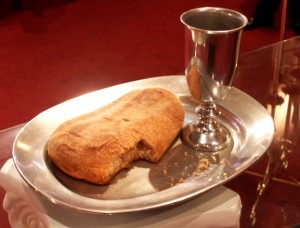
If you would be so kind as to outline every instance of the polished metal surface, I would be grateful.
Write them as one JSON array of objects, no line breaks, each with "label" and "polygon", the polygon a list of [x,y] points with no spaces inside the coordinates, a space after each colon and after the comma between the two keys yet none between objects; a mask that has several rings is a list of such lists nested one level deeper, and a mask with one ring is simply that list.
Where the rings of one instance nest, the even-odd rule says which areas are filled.
[{"label": "polished metal surface", "polygon": [[193,149],[200,151],[206,152],[219,151],[228,147],[231,147],[233,143],[233,140],[228,129],[222,124],[217,121],[216,117],[221,114],[221,113],[217,107],[214,103],[208,103],[207,106],[203,105],[198,105],[196,108],[196,112],[200,118],[198,120],[188,124],[183,128],[180,135],[182,142]]},{"label": "polished metal surface", "polygon": [[185,46],[185,52],[186,68],[185,73],[187,82],[190,92],[193,97],[199,104],[196,113],[199,117],[199,121],[187,125],[183,130],[181,136],[183,142],[188,146],[196,150],[209,152],[221,150],[231,146],[233,140],[225,126],[217,122],[216,117],[218,112],[214,111],[216,108],[214,104],[221,101],[229,93],[234,78],[237,66],[242,31],[247,23],[246,17],[238,12],[229,9],[212,7],[204,7],[187,11],[180,16],[181,21],[185,26],[186,41]]},{"label": "polished metal surface", "polygon": [[221,102],[219,107],[222,113],[217,119],[228,128],[234,141],[233,147],[222,152],[206,153],[200,153],[190,149],[177,140],[158,163],[154,164],[144,161],[135,161],[131,170],[123,170],[115,177],[110,185],[101,186],[74,179],[66,175],[56,168],[49,160],[46,154],[45,147],[48,139],[54,130],[62,123],[69,119],[84,113],[92,111],[111,102],[131,90],[152,87],[160,87],[170,90],[179,97],[186,111],[185,124],[189,123],[195,120],[194,110],[196,105],[192,100],[184,76],[166,76],[164,77],[152,78],[123,84],[97,91],[69,100],[43,112],[30,121],[20,132],[15,140],[13,148],[13,158],[18,171],[26,182],[34,189],[52,202],[75,210],[92,213],[114,213],[131,212],[152,209],[170,205],[187,200],[212,188],[228,181],[238,175],[258,160],[265,152],[272,142],[274,133],[274,125],[271,117],[262,105],[238,89],[232,88],[227,97]]},{"label": "polished metal surface", "polygon": [[192,95],[197,101],[215,102],[223,99],[228,92],[233,81],[238,60],[242,32],[247,23],[247,18],[238,12],[229,9],[210,7],[205,7],[187,11],[181,15],[180,19],[185,26],[185,60],[187,81]]}]

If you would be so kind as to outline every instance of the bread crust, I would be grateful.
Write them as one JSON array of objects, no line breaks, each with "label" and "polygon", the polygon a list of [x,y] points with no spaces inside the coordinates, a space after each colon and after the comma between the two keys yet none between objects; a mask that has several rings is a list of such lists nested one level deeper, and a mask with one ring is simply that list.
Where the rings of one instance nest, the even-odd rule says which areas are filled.
[{"label": "bread crust", "polygon": [[121,169],[130,167],[132,161],[139,159],[144,159],[151,162],[157,162],[168,148],[178,134],[182,126],[184,118],[184,110],[178,98],[172,93],[164,89],[158,88],[152,88],[148,89],[131,91],[115,101],[93,112],[82,115],[68,121],[59,126],[51,136],[48,142],[47,149],[48,155],[54,164],[64,172],[75,178],[81,179],[98,184],[108,184],[111,180]]}]

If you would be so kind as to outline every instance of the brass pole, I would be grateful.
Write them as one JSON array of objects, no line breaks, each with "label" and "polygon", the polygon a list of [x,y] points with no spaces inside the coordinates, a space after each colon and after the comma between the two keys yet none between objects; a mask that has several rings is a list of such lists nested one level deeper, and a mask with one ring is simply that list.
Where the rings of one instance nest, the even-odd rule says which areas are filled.
[{"label": "brass pole", "polygon": [[283,0],[282,5],[281,21],[280,30],[280,40],[279,40],[280,42],[284,40],[285,39],[286,23],[286,16],[287,12],[288,0]]}]

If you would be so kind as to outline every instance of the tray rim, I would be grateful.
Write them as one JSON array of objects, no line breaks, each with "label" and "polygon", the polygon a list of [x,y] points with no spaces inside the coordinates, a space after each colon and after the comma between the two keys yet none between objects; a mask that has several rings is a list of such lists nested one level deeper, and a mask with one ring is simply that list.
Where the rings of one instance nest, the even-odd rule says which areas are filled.
[{"label": "tray rim", "polygon": [[[229,181],[241,173],[242,172],[235,173],[225,180],[219,183],[212,184],[209,188],[202,191],[198,191],[192,192],[188,195],[182,195],[166,202],[157,202],[152,205],[141,206],[143,205],[145,196],[139,196],[135,198],[135,204],[132,204],[133,198],[118,200],[106,200],[92,199],[102,203],[105,201],[105,205],[114,204],[118,201],[123,201],[122,204],[127,204],[126,208],[112,209],[106,209],[102,208],[98,209],[79,208],[67,202],[62,202],[54,197],[47,194],[37,187],[32,181],[28,180],[28,177],[23,173],[16,155],[17,146],[18,140],[27,128],[35,122],[39,118],[52,109],[75,101],[78,99],[83,99],[87,96],[104,91],[109,91],[120,90],[120,88],[127,88],[127,91],[123,91],[123,94],[131,90],[136,86],[140,86],[144,88],[149,87],[147,86],[143,87],[142,84],[146,84],[152,81],[164,81],[169,82],[179,80],[181,86],[185,87],[185,76],[181,75],[175,75],[171,76],[164,76],[144,79],[125,83],[106,88],[88,93],[61,103],[46,110],[35,117],[24,126],[17,135],[13,144],[13,159],[17,170],[25,182],[37,192],[55,204],[75,210],[83,212],[101,214],[114,214],[128,212],[134,212],[148,210],[158,208],[175,204],[192,198],[207,191],[212,188],[225,183]],[[270,146],[274,138],[275,130],[273,119],[267,111],[261,104],[245,93],[233,87],[232,91],[240,93],[245,97],[253,102],[265,113],[265,117],[269,122],[268,126],[270,127],[268,138],[266,143],[265,141],[263,146],[265,150],[255,157],[243,171],[248,168],[260,158]],[[180,189],[188,187],[191,183],[183,183],[172,188],[180,192]],[[159,200],[165,196],[157,193],[153,193],[149,195],[159,196]],[[161,84],[162,87],[167,89],[173,86],[172,82],[171,85],[165,85]],[[88,198],[83,196],[79,197]]]}]

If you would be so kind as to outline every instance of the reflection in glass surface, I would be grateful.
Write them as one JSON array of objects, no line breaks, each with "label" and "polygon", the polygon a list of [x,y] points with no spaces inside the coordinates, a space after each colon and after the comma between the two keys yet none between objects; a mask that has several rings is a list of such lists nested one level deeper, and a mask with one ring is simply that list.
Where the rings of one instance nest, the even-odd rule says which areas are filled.
[{"label": "reflection in glass surface", "polygon": [[[271,220],[257,221],[256,219],[259,215],[260,209],[259,205],[260,201],[265,208],[266,207],[263,195],[269,187],[274,178],[279,182],[287,184],[286,186],[296,186],[295,191],[299,193],[300,186],[299,165],[296,161],[299,161],[299,157],[300,139],[300,127],[299,129],[300,116],[300,37],[295,38],[259,49],[255,51],[247,53],[241,56],[240,64],[237,70],[237,75],[235,85],[256,99],[267,108],[274,120],[276,131],[274,142],[271,148],[268,152],[268,162],[263,180],[258,185],[258,192],[256,201],[253,206],[251,213],[252,223],[257,225],[272,224]],[[282,213],[279,217],[283,224],[287,221],[295,221],[300,218],[294,218],[290,214]],[[280,205],[275,204],[280,211],[291,211],[291,204]],[[291,226],[296,223],[284,225]]]}]

